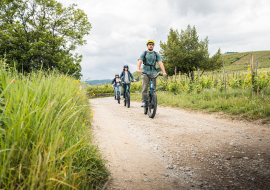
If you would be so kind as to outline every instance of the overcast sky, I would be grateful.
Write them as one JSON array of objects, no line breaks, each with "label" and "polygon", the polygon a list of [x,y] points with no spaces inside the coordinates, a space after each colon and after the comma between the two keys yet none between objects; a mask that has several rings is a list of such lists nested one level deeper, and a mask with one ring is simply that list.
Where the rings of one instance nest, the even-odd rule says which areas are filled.
[{"label": "overcast sky", "polygon": [[129,64],[131,72],[136,71],[136,67],[137,61],[140,55],[146,48],[146,41],[151,38],[156,42],[155,51],[160,51],[159,43],[166,41],[170,28],[181,30],[185,30],[188,24],[196,27],[199,38],[204,39],[207,35],[209,39],[209,52],[213,55],[220,46],[222,53],[230,51],[244,52],[246,51],[269,50],[270,40],[270,26],[269,22],[270,14],[270,0],[57,0],[65,6],[74,3],[87,14],[92,27],[90,35],[85,37],[87,41],[87,45],[79,47],[76,51],[83,55],[82,68],[83,80],[89,79],[91,80],[102,79],[112,79],[116,73],[120,73],[124,64]]}]

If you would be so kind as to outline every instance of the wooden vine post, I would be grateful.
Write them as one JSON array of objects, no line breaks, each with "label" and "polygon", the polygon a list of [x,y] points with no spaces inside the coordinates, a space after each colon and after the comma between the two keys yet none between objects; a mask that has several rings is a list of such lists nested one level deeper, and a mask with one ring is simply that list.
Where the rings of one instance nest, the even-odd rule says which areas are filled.
[{"label": "wooden vine post", "polygon": [[258,63],[258,59],[257,58],[256,67],[256,72],[255,76],[257,76]]},{"label": "wooden vine post", "polygon": [[222,59],[223,65],[223,81],[225,85],[225,93],[226,91],[226,80],[225,67],[224,61]]},{"label": "wooden vine post", "polygon": [[175,94],[176,92],[177,83],[176,79],[177,71],[177,67],[175,65]]},{"label": "wooden vine post", "polygon": [[197,67],[197,84],[199,84],[199,67]]},{"label": "wooden vine post", "polygon": [[179,71],[179,92],[181,89],[181,71]]},{"label": "wooden vine post", "polygon": [[215,76],[216,74],[215,81],[215,87],[217,87],[217,71],[215,71]]},{"label": "wooden vine post", "polygon": [[254,96],[254,79],[253,66],[253,54],[251,54],[251,74],[252,88],[252,96]]}]

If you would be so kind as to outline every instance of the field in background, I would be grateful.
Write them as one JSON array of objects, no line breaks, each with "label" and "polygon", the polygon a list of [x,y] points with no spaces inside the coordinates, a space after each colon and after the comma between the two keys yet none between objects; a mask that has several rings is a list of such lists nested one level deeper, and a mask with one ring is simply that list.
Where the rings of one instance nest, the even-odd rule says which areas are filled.
[{"label": "field in background", "polygon": [[[233,115],[239,117],[247,119],[264,119],[264,122],[268,122],[267,118],[270,116],[270,103],[269,99],[270,91],[270,68],[265,69],[261,69],[257,71],[257,75],[254,76],[254,84],[252,85],[251,71],[226,72],[225,75],[219,73],[199,76],[195,73],[194,81],[186,75],[176,76],[176,84],[175,81],[175,76],[169,77],[159,77],[157,84],[158,100],[159,104],[176,107],[196,109],[203,109],[211,112],[222,111]],[[114,93],[111,85],[104,85],[102,86],[94,87],[88,86],[88,94],[96,94],[106,92]],[[141,101],[141,93],[133,93],[141,90],[142,87],[141,82],[137,82],[131,84],[132,100]],[[254,95],[252,98],[252,88],[254,91]]]},{"label": "field in background", "polygon": [[[249,67],[250,69],[250,57],[251,53],[253,53],[254,59],[254,66],[256,63],[258,58],[258,67],[259,69],[262,68],[270,67],[270,51],[256,51],[254,52],[246,52],[238,53],[226,54],[222,54],[222,59],[224,60],[226,71],[232,73],[232,72],[248,70]],[[141,81],[141,75],[137,71],[133,73],[134,78],[137,80]],[[221,73],[223,72],[223,68],[217,70],[217,73]],[[205,73],[204,71],[203,75],[207,75],[206,71]],[[216,72],[212,72],[210,73],[214,73]]]},{"label": "field in background", "polygon": [[103,182],[107,180],[109,174],[105,166],[105,160],[102,159],[97,147],[91,143],[91,139],[90,120],[94,113],[90,111],[90,105],[85,90],[79,81],[67,76],[63,75],[50,74],[42,72],[33,72],[26,76],[18,73],[14,70],[7,69],[4,62],[0,61],[0,133],[1,137],[0,142],[0,189],[92,189],[100,186]]},{"label": "field in background", "polygon": [[[186,75],[165,77],[159,77],[157,84],[157,90],[164,91],[175,92],[179,92],[183,91],[189,93],[194,91],[197,93],[201,93],[205,89],[209,89],[214,88],[220,91],[225,91],[225,87],[228,88],[240,88],[244,89],[249,88],[254,88],[255,91],[259,90],[260,91],[268,85],[270,81],[270,68],[265,69],[259,69],[254,79],[254,84],[252,87],[251,80],[251,72],[249,71],[226,72],[224,76],[220,73],[209,73],[209,75],[205,75],[199,76],[195,73],[194,81]],[[112,85],[108,84],[96,86],[87,85],[87,91],[89,95],[94,96],[98,94],[110,93],[113,94],[113,90]],[[131,83],[131,92],[133,93],[137,91],[141,91],[142,85],[141,81],[137,82]]]},{"label": "field in background", "polygon": [[[255,65],[258,58],[258,68],[261,68],[270,67],[270,51],[254,51],[256,52],[246,52],[238,53],[226,54],[222,54],[222,58],[224,61],[227,73],[228,72],[233,72],[247,70],[250,66],[250,57],[251,53],[253,53],[254,57],[254,63]],[[112,79],[96,80],[85,81],[87,85],[95,86],[99,85],[110,84],[112,80],[114,76],[107,77]],[[141,74],[136,71],[132,73],[134,78],[138,81],[141,81]],[[221,73],[222,73],[222,68],[216,72]],[[207,75],[206,71],[203,75]],[[159,68],[158,63],[157,66],[158,70]],[[120,72],[122,72],[120,67]]]}]

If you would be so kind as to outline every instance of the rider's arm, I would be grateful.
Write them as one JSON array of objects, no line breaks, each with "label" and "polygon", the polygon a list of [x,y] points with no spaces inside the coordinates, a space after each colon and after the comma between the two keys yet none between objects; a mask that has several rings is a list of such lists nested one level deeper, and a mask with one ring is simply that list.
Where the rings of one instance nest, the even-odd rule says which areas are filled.
[{"label": "rider's arm", "polygon": [[115,78],[111,81],[113,82],[111,83],[113,88],[114,88]]},{"label": "rider's arm", "polygon": [[123,73],[125,72],[122,72],[119,77],[120,81],[123,76]]},{"label": "rider's arm", "polygon": [[115,78],[113,79],[111,84],[113,85],[115,81]]},{"label": "rider's arm", "polygon": [[139,59],[137,65],[137,71],[140,73],[142,73],[142,70],[140,70],[141,66],[141,65],[143,61]]},{"label": "rider's arm", "polygon": [[163,73],[163,75],[166,74],[167,76],[165,69],[165,68],[162,61],[159,61],[158,63]]},{"label": "rider's arm", "polygon": [[163,64],[161,57],[159,53],[155,53],[157,54],[157,61],[163,73],[163,76],[167,76],[164,65]]}]

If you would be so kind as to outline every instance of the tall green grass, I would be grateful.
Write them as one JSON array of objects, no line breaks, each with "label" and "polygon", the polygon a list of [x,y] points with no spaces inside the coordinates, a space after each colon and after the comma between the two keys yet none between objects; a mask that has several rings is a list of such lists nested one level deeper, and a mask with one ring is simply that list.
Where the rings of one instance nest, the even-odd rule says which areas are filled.
[{"label": "tall green grass", "polygon": [[[253,97],[252,96],[251,89],[228,89],[226,93],[225,92],[221,92],[216,89],[206,89],[201,93],[199,94],[195,92],[189,93],[185,92],[181,92],[176,95],[171,92],[157,92],[158,104],[159,105],[184,108],[189,108],[195,110],[205,110],[209,112],[217,112],[221,111],[225,113],[231,114],[232,117],[244,118],[248,120],[270,118],[270,88],[268,87]],[[141,101],[141,94],[135,94],[130,95],[132,100]]]},{"label": "tall green grass", "polygon": [[1,60],[0,71],[0,189],[94,189],[100,186],[107,178],[109,174],[105,166],[105,162],[102,158],[96,146],[91,141],[90,118],[92,114],[90,110],[89,100],[85,97],[86,92],[79,81],[65,75],[49,74],[41,72],[33,72],[27,76],[18,73],[14,70],[7,69]]}]

